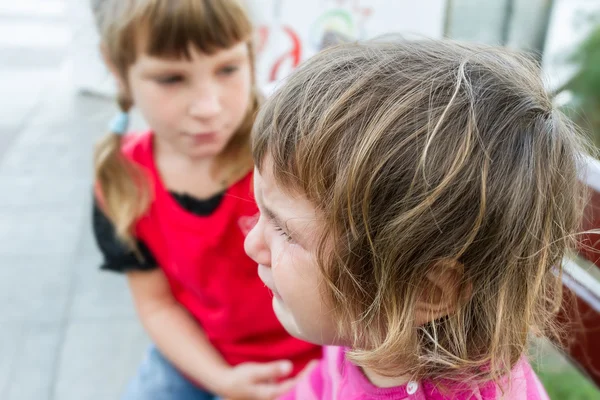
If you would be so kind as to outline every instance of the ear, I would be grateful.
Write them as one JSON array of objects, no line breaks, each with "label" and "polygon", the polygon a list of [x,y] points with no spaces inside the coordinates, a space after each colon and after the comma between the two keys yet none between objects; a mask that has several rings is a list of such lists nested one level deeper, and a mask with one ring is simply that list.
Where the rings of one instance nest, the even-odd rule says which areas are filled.
[{"label": "ear", "polygon": [[455,260],[445,260],[436,263],[431,266],[422,285],[420,295],[416,305],[415,325],[420,326],[432,321],[451,314],[455,311],[460,301],[465,297],[464,288],[460,288],[463,277],[463,265],[459,262]]},{"label": "ear", "polygon": [[103,60],[106,66],[117,83],[118,87],[120,93],[127,93],[126,77],[122,76],[122,75],[111,58],[107,47],[105,43],[101,43],[99,47],[100,47],[100,52]]}]

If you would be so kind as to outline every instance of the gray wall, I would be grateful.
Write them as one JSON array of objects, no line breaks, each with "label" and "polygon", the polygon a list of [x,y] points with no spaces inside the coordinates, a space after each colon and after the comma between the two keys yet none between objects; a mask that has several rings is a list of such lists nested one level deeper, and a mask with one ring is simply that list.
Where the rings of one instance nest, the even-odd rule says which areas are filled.
[{"label": "gray wall", "polygon": [[458,39],[493,44],[502,44],[510,47],[540,52],[543,48],[547,25],[553,0],[448,0],[446,31],[447,36]]}]

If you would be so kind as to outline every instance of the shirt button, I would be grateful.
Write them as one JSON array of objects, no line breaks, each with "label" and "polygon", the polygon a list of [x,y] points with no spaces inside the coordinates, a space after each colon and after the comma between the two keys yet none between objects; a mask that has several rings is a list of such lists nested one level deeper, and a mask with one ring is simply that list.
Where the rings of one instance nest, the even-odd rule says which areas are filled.
[{"label": "shirt button", "polygon": [[418,389],[418,383],[414,381],[410,381],[407,385],[406,389],[408,394],[411,395],[416,393]]}]

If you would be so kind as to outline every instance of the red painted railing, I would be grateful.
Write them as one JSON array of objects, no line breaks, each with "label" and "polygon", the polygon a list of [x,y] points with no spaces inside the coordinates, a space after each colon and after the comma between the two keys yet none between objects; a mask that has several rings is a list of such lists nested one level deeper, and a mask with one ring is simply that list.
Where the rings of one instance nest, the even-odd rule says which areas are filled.
[{"label": "red painted railing", "polygon": [[[563,322],[567,322],[567,331],[565,349],[573,362],[577,366],[593,381],[600,387],[600,281],[590,273],[589,269],[583,268],[573,260],[567,260],[565,264],[563,283],[567,290],[565,303],[560,318]],[[587,168],[582,178],[590,190],[590,197],[585,212],[583,228],[586,232],[593,229],[600,229],[600,162],[590,158],[587,163]],[[582,236],[579,256],[590,262],[591,268],[600,268],[600,234],[587,233]],[[576,295],[568,297],[569,293]]]}]

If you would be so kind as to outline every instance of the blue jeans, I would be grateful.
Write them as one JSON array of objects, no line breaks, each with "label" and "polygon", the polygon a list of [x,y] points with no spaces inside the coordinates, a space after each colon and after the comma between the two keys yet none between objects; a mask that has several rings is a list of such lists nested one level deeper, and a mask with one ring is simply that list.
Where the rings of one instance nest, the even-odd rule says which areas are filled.
[{"label": "blue jeans", "polygon": [[155,346],[151,346],[149,349],[145,358],[138,370],[136,375],[127,387],[121,400],[217,400],[215,396],[198,387],[179,372],[158,350]]}]

